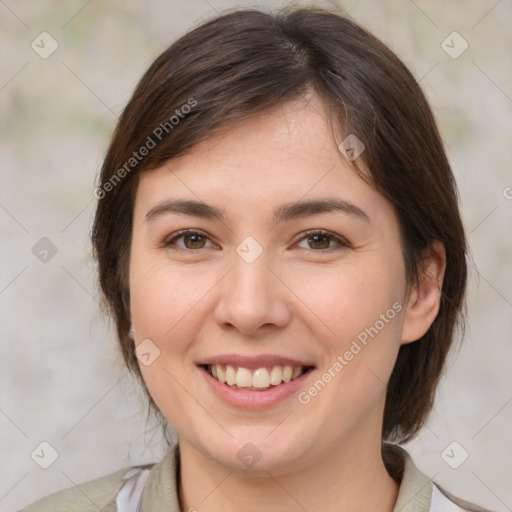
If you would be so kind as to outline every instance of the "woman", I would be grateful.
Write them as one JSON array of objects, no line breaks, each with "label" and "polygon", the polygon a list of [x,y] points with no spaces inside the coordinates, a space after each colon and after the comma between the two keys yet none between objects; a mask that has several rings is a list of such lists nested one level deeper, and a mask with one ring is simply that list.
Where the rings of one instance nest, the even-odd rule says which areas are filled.
[{"label": "woman", "polygon": [[24,510],[203,511],[298,510],[432,511],[484,510],[448,494],[417,470],[408,454],[396,444],[411,439],[426,421],[461,312],[466,287],[466,241],[457,205],[456,187],[431,110],[419,86],[402,62],[381,42],[349,19],[323,9],[292,8],[273,15],[255,10],[238,11],[215,18],[185,35],[158,57],[140,81],[116,128],[102,169],[93,237],[101,287],[115,322],[125,363],[140,379],[153,410],[176,430],[178,440],[160,463],[126,469],[42,500]]}]

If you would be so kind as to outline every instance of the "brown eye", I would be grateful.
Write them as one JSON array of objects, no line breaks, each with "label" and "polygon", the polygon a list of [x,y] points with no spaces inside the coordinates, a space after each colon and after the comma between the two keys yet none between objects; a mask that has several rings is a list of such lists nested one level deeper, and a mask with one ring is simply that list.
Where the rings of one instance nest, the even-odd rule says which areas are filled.
[{"label": "brown eye", "polygon": [[[306,240],[308,245],[309,246],[305,248],[325,250],[348,247],[349,245],[348,243],[339,237],[329,232],[325,231],[317,231],[319,230],[306,233],[304,237],[300,240]],[[335,244],[331,245],[334,240]]]},{"label": "brown eye", "polygon": [[[201,235],[195,234],[191,234],[193,235],[185,235],[184,234],[183,239],[185,242],[185,246],[190,249],[202,248],[204,245],[205,239]],[[190,247],[187,243],[188,240],[190,243]]]},{"label": "brown eye", "polygon": [[[177,250],[195,250],[204,248],[207,240],[209,240],[208,237],[200,232],[191,230],[187,230],[181,232],[170,240],[164,243],[164,247],[169,247],[173,246]],[[183,245],[180,245],[175,242],[183,238]]]},{"label": "brown eye", "polygon": [[315,248],[325,249],[329,247],[330,243],[330,239],[328,236],[324,235],[313,235],[315,236],[308,237],[308,243],[312,244]]}]

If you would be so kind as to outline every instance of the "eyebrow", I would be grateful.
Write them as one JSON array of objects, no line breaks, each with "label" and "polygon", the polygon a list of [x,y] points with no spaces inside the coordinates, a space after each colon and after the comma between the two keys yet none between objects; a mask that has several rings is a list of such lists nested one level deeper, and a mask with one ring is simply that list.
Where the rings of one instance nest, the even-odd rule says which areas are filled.
[{"label": "eyebrow", "polygon": [[[360,208],[354,204],[342,199],[328,197],[328,198],[286,203],[274,209],[272,219],[274,223],[307,217],[312,215],[324,213],[339,212],[359,218],[367,222],[371,222],[369,216]],[[147,221],[166,214],[180,214],[208,219],[216,219],[222,221],[226,221],[225,209],[212,206],[200,201],[190,200],[168,200],[149,210],[144,218]]]}]

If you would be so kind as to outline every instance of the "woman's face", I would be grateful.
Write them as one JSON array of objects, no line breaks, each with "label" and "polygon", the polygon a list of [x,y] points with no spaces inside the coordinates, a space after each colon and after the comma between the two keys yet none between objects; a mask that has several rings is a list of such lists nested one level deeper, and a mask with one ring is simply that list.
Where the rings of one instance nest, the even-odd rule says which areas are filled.
[{"label": "woman's face", "polygon": [[[335,144],[321,104],[313,97],[309,103],[298,101],[244,121],[225,134],[212,136],[185,155],[158,169],[142,173],[136,196],[130,266],[131,315],[142,374],[154,401],[178,433],[179,440],[202,456],[231,468],[271,470],[276,474],[324,459],[340,450],[354,449],[370,444],[380,446],[385,390],[404,334],[406,281],[397,218],[389,202],[354,172]],[[319,205],[325,201],[338,201],[337,208]],[[187,229],[198,233],[179,234]]]}]

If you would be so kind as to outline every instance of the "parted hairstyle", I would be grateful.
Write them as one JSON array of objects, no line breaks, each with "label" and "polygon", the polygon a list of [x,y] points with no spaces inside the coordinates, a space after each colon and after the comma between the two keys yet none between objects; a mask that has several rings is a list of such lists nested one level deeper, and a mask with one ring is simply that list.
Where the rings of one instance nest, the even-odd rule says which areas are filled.
[{"label": "parted hairstyle", "polygon": [[155,59],[139,82],[120,118],[106,153],[95,193],[98,203],[91,236],[105,305],[115,323],[122,354],[129,370],[139,379],[148,398],[148,413],[153,411],[165,426],[165,420],[152,399],[142,377],[130,332],[130,295],[128,275],[134,203],[140,173],[163,165],[173,158],[184,154],[209,135],[231,129],[246,118],[313,93],[321,99],[332,127],[343,139],[352,133],[365,144],[365,151],[353,162],[355,170],[390,201],[398,218],[408,286],[417,283],[424,267],[425,254],[435,241],[442,241],[446,251],[446,267],[439,313],[427,333],[417,341],[401,346],[388,386],[382,430],[383,440],[402,442],[411,439],[425,423],[432,406],[447,354],[459,328],[464,326],[464,299],[467,279],[466,240],[458,208],[456,184],[429,104],[417,81],[400,59],[376,37],[343,14],[315,7],[286,7],[272,13],[252,8],[227,12],[203,23],[180,38]]}]

